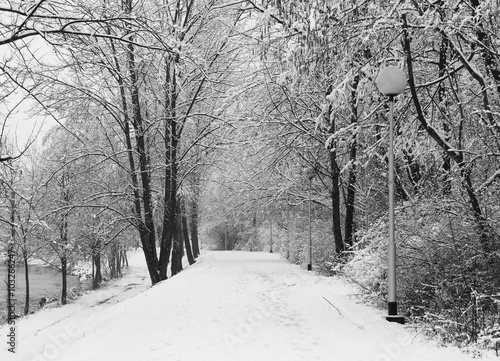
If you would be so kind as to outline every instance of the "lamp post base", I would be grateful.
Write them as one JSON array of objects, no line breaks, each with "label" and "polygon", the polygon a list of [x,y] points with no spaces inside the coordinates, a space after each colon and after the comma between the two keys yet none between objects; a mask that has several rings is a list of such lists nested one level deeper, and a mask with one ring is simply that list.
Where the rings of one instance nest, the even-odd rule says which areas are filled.
[{"label": "lamp post base", "polygon": [[385,317],[388,322],[393,322],[401,324],[405,324],[405,320],[404,316],[394,315],[389,315]]},{"label": "lamp post base", "polygon": [[310,264],[307,265],[307,270],[310,271],[312,271],[312,265]]},{"label": "lamp post base", "polygon": [[394,322],[402,324],[405,324],[405,319],[404,317],[397,314],[398,313],[397,306],[397,302],[388,302],[388,316],[386,316],[386,320],[390,322]]},{"label": "lamp post base", "polygon": [[393,302],[389,301],[388,304],[388,315],[397,315],[398,313],[398,311],[397,302]]}]

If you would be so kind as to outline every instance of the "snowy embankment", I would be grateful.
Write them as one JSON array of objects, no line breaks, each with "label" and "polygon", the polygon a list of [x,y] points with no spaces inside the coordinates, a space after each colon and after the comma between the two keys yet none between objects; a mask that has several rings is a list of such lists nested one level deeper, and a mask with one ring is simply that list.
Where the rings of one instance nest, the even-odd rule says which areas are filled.
[{"label": "snowy embankment", "polygon": [[[19,340],[17,357],[7,354],[5,343],[0,353],[1,360],[121,361],[176,360],[216,361],[232,360],[273,361],[277,360],[380,361],[392,360],[405,361],[463,361],[471,359],[455,348],[440,348],[416,335],[403,326],[385,321],[383,312],[357,303],[354,288],[338,278],[318,277],[284,261],[274,254],[238,252],[208,252],[201,256],[197,263],[175,277],[147,290],[149,282],[144,266],[131,265],[132,272],[119,281],[117,287],[89,293],[72,305],[44,311],[18,322],[17,329]],[[3,326],[0,335],[5,341],[7,329]],[[138,293],[132,297],[127,292]]]}]

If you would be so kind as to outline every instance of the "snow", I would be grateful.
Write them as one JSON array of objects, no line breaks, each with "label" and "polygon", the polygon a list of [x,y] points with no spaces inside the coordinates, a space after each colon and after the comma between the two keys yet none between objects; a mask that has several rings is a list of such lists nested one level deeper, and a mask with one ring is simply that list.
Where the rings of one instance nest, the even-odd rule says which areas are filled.
[{"label": "snow", "polygon": [[[0,360],[62,360],[66,361],[135,360],[229,360],[288,360],[383,361],[387,360],[410,361],[463,361],[472,359],[455,348],[441,348],[417,335],[405,326],[385,321],[383,312],[359,303],[356,294],[356,289],[341,278],[321,277],[288,263],[275,254],[263,253],[210,251],[203,254],[196,263],[174,277],[151,288],[141,254],[130,255],[129,273],[106,289],[88,293],[72,304],[60,308],[44,310],[26,319],[18,320],[17,329],[19,339],[16,357],[6,351],[3,340]],[[7,326],[0,328],[0,339],[6,340]]]}]

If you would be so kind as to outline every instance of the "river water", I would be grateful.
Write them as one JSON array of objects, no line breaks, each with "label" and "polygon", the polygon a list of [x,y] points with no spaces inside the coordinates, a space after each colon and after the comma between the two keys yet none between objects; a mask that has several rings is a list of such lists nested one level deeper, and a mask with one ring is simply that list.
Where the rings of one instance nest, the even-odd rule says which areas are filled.
[{"label": "river water", "polygon": [[[62,273],[54,268],[37,265],[29,265],[29,271],[30,293],[30,312],[35,311],[39,309],[39,302],[42,297],[60,299],[62,290]],[[25,302],[26,289],[24,267],[17,267],[15,279],[15,293],[16,305],[15,313],[18,315],[23,315]],[[4,261],[0,265],[0,322],[5,321],[6,303],[6,292],[7,268]],[[68,290],[81,284],[76,276],[68,275],[67,278],[68,286]]]}]

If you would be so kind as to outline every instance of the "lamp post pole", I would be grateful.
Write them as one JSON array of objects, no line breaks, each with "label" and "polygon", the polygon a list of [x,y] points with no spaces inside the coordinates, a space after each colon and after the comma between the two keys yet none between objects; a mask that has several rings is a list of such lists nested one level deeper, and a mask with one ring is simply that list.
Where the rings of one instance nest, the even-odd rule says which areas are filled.
[{"label": "lamp post pole", "polygon": [[308,262],[307,269],[308,271],[312,271],[312,205],[311,207],[312,199],[311,201],[312,194],[311,196],[312,190],[312,180],[313,176],[312,173],[309,177],[309,236],[308,257]]},{"label": "lamp post pole", "polygon": [[308,176],[309,182],[309,235],[308,256],[308,260],[307,269],[308,271],[312,271],[312,260],[313,256],[312,251],[312,200],[312,181],[315,176],[316,176],[317,172],[317,163],[310,172]]},{"label": "lamp post pole", "polygon": [[269,253],[273,253],[273,220],[271,212],[269,215],[270,221],[270,249]]},{"label": "lamp post pole", "polygon": [[388,255],[388,315],[393,316],[397,315],[397,298],[396,291],[397,287],[396,280],[396,251],[394,227],[394,145],[393,129],[394,127],[393,122],[394,95],[389,95],[389,153],[389,169],[388,176],[389,198],[389,232]]},{"label": "lamp post pole", "polygon": [[389,231],[388,254],[388,315],[386,319],[391,322],[395,322],[403,324],[406,323],[404,317],[398,315],[397,300],[396,267],[396,249],[394,219],[394,138],[393,133],[394,123],[393,119],[394,115],[394,97],[403,92],[406,85],[406,77],[403,71],[397,67],[393,66],[389,66],[381,70],[375,82],[379,90],[385,95],[389,96],[389,149],[388,153],[389,163],[388,181],[389,195]]}]

